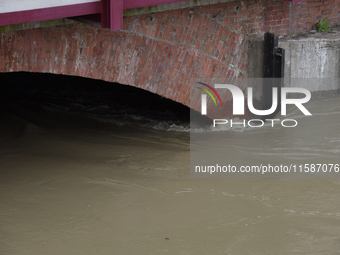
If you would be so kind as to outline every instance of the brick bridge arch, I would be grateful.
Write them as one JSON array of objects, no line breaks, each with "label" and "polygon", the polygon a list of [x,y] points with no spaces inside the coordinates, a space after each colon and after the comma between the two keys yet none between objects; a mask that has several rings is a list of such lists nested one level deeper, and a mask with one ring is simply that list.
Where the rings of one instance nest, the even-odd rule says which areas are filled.
[{"label": "brick bridge arch", "polygon": [[[33,29],[1,33],[0,58],[0,72],[9,72],[24,71],[71,75],[85,77],[124,84],[141,88],[183,104],[189,106],[190,78],[236,77],[245,72],[247,59],[246,40],[245,36],[232,30],[219,19],[215,19],[209,16],[211,10],[218,12],[218,5],[193,9],[174,10],[148,15],[143,15],[124,18],[124,30],[112,32],[89,25],[79,23],[57,27]],[[227,3],[219,8],[235,8],[235,4]],[[196,111],[200,109],[197,103]]]},{"label": "brick bridge arch", "polygon": [[[79,23],[47,28],[40,28],[0,33],[0,72],[7,72],[24,71],[71,75],[85,77],[124,84],[141,88],[183,104],[189,106],[190,82],[191,78],[221,78],[247,76],[248,48],[248,42],[249,38],[262,36],[264,31],[273,30],[282,33],[288,33],[289,4],[285,2],[253,0],[240,1],[183,9],[125,17],[123,30],[112,32],[89,25]],[[217,117],[222,115],[216,108],[207,107],[214,110],[208,111],[208,117]],[[305,22],[302,27],[293,27],[294,31],[306,30],[311,27]],[[198,99],[195,104],[190,105],[196,110],[200,111],[200,103]],[[230,95],[226,94],[221,95],[223,102],[227,102]],[[292,8],[299,10],[303,5]]]}]

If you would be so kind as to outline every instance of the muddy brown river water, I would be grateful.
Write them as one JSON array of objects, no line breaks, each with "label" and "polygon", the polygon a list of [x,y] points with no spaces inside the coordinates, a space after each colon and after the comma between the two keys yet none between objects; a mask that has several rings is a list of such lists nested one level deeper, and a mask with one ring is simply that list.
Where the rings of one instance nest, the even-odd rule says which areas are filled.
[{"label": "muddy brown river water", "polygon": [[[0,117],[0,255],[47,255],[138,254],[142,255],[159,254],[213,254],[262,254],[340,254],[340,178],[321,178],[229,179],[200,179],[190,178],[190,129],[186,123],[173,125],[152,121],[142,125],[139,117],[114,121],[107,118],[88,116],[82,114],[50,109],[42,112],[25,114],[25,118],[2,112]],[[285,160],[295,160],[301,156],[312,157],[321,163],[340,162],[340,98],[312,101],[308,105],[313,117],[299,118],[299,111],[291,110],[289,116],[298,118],[299,124],[295,131],[284,130],[278,137],[262,130],[224,131],[228,140],[226,148],[233,158],[237,158],[246,164],[250,153],[256,157],[271,156],[273,162],[280,163]],[[266,145],[253,150],[249,146],[249,131],[253,137],[266,137]]]}]

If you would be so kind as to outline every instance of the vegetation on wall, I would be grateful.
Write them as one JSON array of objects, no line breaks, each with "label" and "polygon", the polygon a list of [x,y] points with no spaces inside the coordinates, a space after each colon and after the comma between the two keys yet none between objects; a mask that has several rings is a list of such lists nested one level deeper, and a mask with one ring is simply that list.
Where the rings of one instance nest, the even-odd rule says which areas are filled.
[{"label": "vegetation on wall", "polygon": [[318,32],[331,32],[330,28],[329,28],[331,24],[331,23],[328,22],[328,18],[327,17],[321,20],[317,23],[318,27]]}]

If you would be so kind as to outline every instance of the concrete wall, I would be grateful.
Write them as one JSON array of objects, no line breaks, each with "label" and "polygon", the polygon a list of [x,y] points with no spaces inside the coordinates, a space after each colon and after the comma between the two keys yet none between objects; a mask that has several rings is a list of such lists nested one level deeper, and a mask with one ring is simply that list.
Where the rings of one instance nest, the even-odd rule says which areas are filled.
[{"label": "concrete wall", "polygon": [[[306,32],[288,36],[280,36],[279,43],[279,47],[285,48],[284,84],[285,87],[300,87],[308,89],[312,93],[313,97],[328,97],[336,95],[340,93],[340,28],[333,28],[331,33]],[[248,77],[253,78],[263,77],[263,40],[253,40],[249,42],[248,69]],[[255,94],[255,101],[262,102],[262,86],[260,81],[254,85]]]},{"label": "concrete wall", "polygon": [[297,35],[287,36],[280,39],[279,46],[285,49],[286,53],[285,72],[285,80],[284,82],[286,87],[303,87],[308,89],[315,96],[328,96],[339,93],[340,87],[339,81],[340,75],[340,28],[334,28],[332,33],[324,33],[310,32]]}]

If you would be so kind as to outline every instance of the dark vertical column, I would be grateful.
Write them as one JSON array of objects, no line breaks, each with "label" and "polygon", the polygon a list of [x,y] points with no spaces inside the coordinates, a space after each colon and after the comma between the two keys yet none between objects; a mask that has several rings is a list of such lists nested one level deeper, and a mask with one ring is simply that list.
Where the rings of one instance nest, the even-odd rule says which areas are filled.
[{"label": "dark vertical column", "polygon": [[284,53],[285,53],[284,49],[278,47],[278,36],[271,33],[267,32],[264,37],[264,57],[263,66],[264,70],[263,99],[263,109],[266,110],[271,108],[272,104],[272,90],[274,87],[278,88],[278,106],[274,113],[268,116],[263,116],[263,119],[273,118],[281,109],[281,87],[283,86],[284,70]]}]

